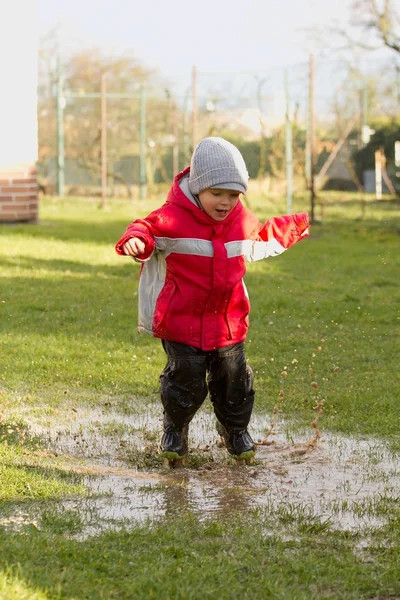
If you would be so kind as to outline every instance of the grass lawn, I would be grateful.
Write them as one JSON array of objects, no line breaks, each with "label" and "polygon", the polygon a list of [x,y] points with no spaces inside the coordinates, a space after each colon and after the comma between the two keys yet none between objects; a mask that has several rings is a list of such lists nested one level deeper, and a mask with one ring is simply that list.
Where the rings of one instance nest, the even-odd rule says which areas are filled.
[{"label": "grass lawn", "polygon": [[[131,220],[145,215],[160,204],[152,200],[145,203],[112,200],[109,210],[101,211],[94,200],[43,198],[39,224],[0,225],[0,599],[196,598],[347,598],[400,598],[400,500],[387,475],[386,491],[370,498],[367,511],[380,522],[363,528],[332,528],[329,514],[323,518],[305,501],[230,511],[223,518],[194,514],[189,507],[151,522],[80,537],[85,525],[73,502],[89,502],[85,454],[57,452],[50,440],[33,433],[32,425],[45,429],[56,422],[60,439],[72,415],[80,426],[80,414],[112,409],[115,420],[111,424],[93,425],[92,436],[131,435],[144,411],[158,406],[158,377],[166,361],[158,340],[136,333],[138,263],[116,255],[113,246]],[[362,202],[356,195],[328,193],[326,197],[323,222],[313,226],[311,236],[281,256],[249,265],[246,280],[252,306],[247,355],[256,375],[256,415],[292,442],[303,435],[315,436],[315,417],[321,434],[380,442],[395,458],[400,450],[400,400],[398,363],[400,351],[400,203],[392,200]],[[162,470],[154,456],[154,432],[141,427],[149,452],[138,451],[130,465],[159,476]],[[251,207],[261,220],[287,212],[283,203],[250,197]],[[308,209],[308,201],[295,199],[293,212]],[[88,445],[79,427],[69,438]],[[194,452],[192,466],[203,465],[207,460]],[[29,511],[32,517],[18,526],[18,516]],[[255,467],[255,477],[261,478],[261,467]]]}]

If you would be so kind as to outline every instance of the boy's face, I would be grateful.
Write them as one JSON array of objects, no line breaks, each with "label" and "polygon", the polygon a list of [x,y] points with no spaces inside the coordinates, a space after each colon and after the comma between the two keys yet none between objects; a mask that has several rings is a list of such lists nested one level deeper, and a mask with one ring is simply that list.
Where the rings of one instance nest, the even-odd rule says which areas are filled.
[{"label": "boy's face", "polygon": [[236,205],[239,199],[240,193],[238,191],[215,188],[209,188],[199,193],[199,199],[206,214],[217,221],[223,221],[230,213]]}]

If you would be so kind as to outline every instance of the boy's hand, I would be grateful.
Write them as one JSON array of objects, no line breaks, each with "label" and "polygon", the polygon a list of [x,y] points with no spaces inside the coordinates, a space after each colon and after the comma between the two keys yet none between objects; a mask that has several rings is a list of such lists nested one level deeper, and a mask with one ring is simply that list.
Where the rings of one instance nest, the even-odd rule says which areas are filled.
[{"label": "boy's hand", "polygon": [[125,255],[128,255],[134,257],[144,253],[145,249],[145,245],[143,241],[136,237],[133,237],[123,244],[122,249]]}]

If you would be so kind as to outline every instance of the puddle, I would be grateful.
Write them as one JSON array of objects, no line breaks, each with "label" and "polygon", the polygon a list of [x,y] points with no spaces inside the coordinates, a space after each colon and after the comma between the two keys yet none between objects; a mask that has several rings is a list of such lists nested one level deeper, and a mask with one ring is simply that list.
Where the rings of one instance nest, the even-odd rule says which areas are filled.
[{"label": "puddle", "polygon": [[[60,502],[64,510],[79,511],[83,526],[82,538],[110,528],[114,529],[187,511],[195,513],[200,519],[263,507],[276,512],[278,517],[302,512],[330,523],[330,527],[340,529],[357,529],[367,526],[378,526],[386,521],[378,515],[377,504],[383,498],[400,498],[400,466],[398,460],[381,441],[373,439],[355,439],[323,434],[317,448],[306,445],[311,435],[297,436],[293,444],[277,431],[274,444],[257,446],[257,460],[254,466],[237,466],[229,460],[224,449],[218,447],[214,416],[202,409],[195,417],[190,427],[190,452],[189,467],[172,470],[165,470],[155,457],[157,441],[161,432],[160,406],[151,405],[139,415],[123,415],[107,410],[74,413],[62,431],[56,423],[45,428],[33,423],[32,433],[42,435],[51,451],[71,458],[71,469],[85,473],[84,481],[93,497]],[[262,440],[270,417],[253,415],[250,430],[255,440]],[[29,509],[13,516],[18,525],[39,520],[36,507],[34,518]],[[154,465],[137,471],[132,458],[150,454]],[[0,519],[0,525],[13,526],[8,522]],[[81,467],[76,466],[76,457],[81,458]]]},{"label": "puddle", "polygon": [[152,404],[140,413],[128,415],[122,414],[107,408],[97,410],[73,409],[67,417],[62,416],[63,427],[60,426],[60,422],[51,422],[46,426],[31,420],[30,431],[32,435],[40,436],[46,445],[54,452],[58,454],[70,454],[75,457],[80,457],[94,460],[108,466],[117,466],[121,464],[121,460],[126,459],[131,449],[143,451],[144,447],[152,440],[157,439],[161,428],[161,419],[158,404],[155,408]]}]

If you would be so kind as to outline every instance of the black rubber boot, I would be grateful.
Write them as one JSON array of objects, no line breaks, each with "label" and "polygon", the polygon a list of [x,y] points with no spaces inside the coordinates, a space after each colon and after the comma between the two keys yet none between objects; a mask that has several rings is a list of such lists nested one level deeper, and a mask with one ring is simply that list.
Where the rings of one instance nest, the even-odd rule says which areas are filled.
[{"label": "black rubber boot", "polygon": [[188,424],[182,428],[176,427],[166,414],[164,417],[164,430],[160,444],[160,456],[169,460],[182,460],[186,458],[188,451]]},{"label": "black rubber boot", "polygon": [[228,452],[234,459],[239,460],[250,461],[255,455],[255,446],[252,438],[246,429],[239,431],[229,431],[217,420],[217,430],[223,441]]}]

